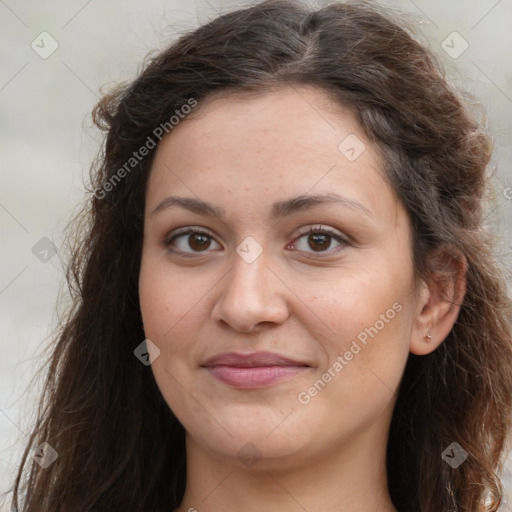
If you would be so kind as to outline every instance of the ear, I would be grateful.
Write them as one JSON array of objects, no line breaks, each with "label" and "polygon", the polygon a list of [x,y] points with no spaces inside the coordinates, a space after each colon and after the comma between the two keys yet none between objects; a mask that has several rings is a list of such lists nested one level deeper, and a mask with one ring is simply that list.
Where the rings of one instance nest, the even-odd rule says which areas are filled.
[{"label": "ear", "polygon": [[[418,295],[418,302],[412,329],[410,345],[410,352],[417,355],[425,355],[432,352],[446,339],[457,319],[466,290],[466,276],[468,265],[466,257],[459,251],[449,247],[443,247],[435,250],[428,257],[432,271],[428,281],[421,281]],[[431,333],[431,339],[427,335]]]}]

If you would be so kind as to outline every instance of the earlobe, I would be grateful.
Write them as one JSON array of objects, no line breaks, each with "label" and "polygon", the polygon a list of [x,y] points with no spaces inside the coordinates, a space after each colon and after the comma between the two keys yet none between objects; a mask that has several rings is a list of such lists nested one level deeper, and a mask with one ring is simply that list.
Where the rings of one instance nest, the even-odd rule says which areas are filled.
[{"label": "earlobe", "polygon": [[458,250],[456,255],[446,250],[436,251],[431,257],[431,267],[433,271],[429,280],[420,282],[422,287],[418,296],[417,312],[414,320],[410,343],[410,352],[416,355],[425,355],[434,351],[446,338],[452,329],[458,317],[466,290],[466,274],[468,266],[465,256]]}]

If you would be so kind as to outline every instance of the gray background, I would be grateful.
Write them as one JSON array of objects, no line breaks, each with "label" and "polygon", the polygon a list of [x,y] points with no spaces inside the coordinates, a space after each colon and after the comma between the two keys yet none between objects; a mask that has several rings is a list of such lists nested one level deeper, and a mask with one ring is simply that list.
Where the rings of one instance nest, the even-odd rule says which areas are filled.
[{"label": "gray background", "polygon": [[[101,136],[92,126],[90,114],[103,86],[134,78],[145,54],[161,47],[178,35],[242,3],[232,1],[134,0],[114,1],[84,0],[50,0],[43,2],[0,0],[0,164],[2,183],[0,191],[0,227],[3,244],[0,271],[1,344],[0,369],[0,492],[6,491],[12,483],[15,468],[35,416],[35,406],[41,379],[29,382],[43,361],[42,352],[57,321],[56,303],[60,287],[64,290],[62,230],[85,197],[83,184],[88,178],[89,166],[100,145]],[[507,187],[512,186],[510,168],[512,154],[512,0],[443,1],[381,0],[382,4],[397,7],[409,14],[411,23],[422,27],[424,42],[433,48],[447,67],[450,81],[465,88],[484,103],[495,140],[495,166],[496,203],[489,210],[489,224],[500,236],[500,260],[510,269],[512,202],[506,196]],[[0,511],[10,510],[9,501],[0,498]],[[52,38],[59,46],[50,56],[43,54],[51,49]],[[512,481],[506,476],[507,496],[512,492]],[[465,40],[469,47],[461,55],[455,56],[463,47]],[[58,252],[53,254],[50,240]],[[39,36],[45,31],[51,36]]]}]

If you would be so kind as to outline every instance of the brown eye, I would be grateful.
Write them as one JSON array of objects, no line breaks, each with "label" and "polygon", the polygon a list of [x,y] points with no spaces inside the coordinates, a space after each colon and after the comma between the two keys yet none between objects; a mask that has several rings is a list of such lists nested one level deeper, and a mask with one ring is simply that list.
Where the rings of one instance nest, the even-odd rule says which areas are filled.
[{"label": "brown eye", "polygon": [[[327,228],[313,227],[298,237],[292,245],[297,250],[308,253],[327,253],[335,252],[335,250],[344,246],[349,245],[347,241],[339,234]],[[333,247],[333,243],[338,244]]]},{"label": "brown eye", "polygon": [[174,252],[178,252],[186,254],[192,254],[201,252],[205,252],[211,247],[213,242],[220,247],[210,234],[201,230],[189,228],[185,228],[174,232],[169,235],[164,243],[166,247],[168,247]]},{"label": "brown eye", "polygon": [[208,248],[210,245],[211,241],[210,237],[200,233],[194,233],[189,235],[187,241],[190,247],[196,250],[201,251]]},{"label": "brown eye", "polygon": [[328,249],[331,243],[331,235],[326,234],[322,233],[318,233],[316,234],[312,234],[308,236],[308,246],[315,251]]}]

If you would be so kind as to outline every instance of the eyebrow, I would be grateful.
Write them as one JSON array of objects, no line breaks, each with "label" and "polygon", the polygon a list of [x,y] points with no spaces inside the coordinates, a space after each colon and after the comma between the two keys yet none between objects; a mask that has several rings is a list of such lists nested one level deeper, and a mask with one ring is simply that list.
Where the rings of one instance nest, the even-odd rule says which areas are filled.
[{"label": "eyebrow", "polygon": [[[333,203],[339,204],[351,210],[365,215],[375,221],[375,216],[370,210],[358,202],[347,197],[333,193],[324,193],[326,194],[308,195],[302,195],[285,200],[273,203],[271,211],[270,220],[276,220],[293,214],[301,211],[305,211],[321,205]],[[203,216],[215,216],[224,221],[226,216],[224,209],[197,198],[170,196],[161,201],[155,209],[151,212],[151,216],[174,206],[178,206]]]}]

